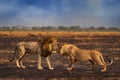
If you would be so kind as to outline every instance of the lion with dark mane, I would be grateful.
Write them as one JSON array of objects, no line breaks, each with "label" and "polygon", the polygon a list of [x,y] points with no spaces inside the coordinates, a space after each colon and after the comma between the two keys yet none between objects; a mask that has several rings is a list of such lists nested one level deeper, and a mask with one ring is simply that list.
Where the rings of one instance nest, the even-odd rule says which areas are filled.
[{"label": "lion with dark mane", "polygon": [[77,62],[78,61],[83,63],[84,62],[88,62],[88,60],[91,64],[91,69],[94,69],[94,65],[95,63],[99,65],[104,69],[100,70],[103,72],[107,70],[106,66],[109,65],[111,65],[113,62],[113,60],[109,61],[111,62],[107,64],[107,62],[106,64],[102,55],[99,51],[95,50],[87,50],[81,49],[72,44],[65,44],[61,47],[60,48],[60,54],[65,55],[69,57],[71,61],[71,63],[67,69],[70,70],[72,70],[73,66],[73,64]]},{"label": "lion with dark mane", "polygon": [[14,61],[13,60],[14,58],[17,66],[18,67],[25,68],[25,67],[22,62],[22,58],[26,55],[24,54],[29,54],[27,53],[32,54],[37,54],[38,56],[38,69],[43,69],[43,67],[41,65],[41,57],[45,57],[48,65],[49,69],[53,69],[55,68],[51,67],[50,58],[49,57],[52,53],[56,53],[57,49],[58,49],[57,42],[57,38],[55,37],[44,37],[46,38],[42,38],[38,41],[34,42],[31,41],[30,43],[29,41],[27,42],[23,41],[16,44],[14,56],[13,56],[11,60],[10,58],[10,62]]}]

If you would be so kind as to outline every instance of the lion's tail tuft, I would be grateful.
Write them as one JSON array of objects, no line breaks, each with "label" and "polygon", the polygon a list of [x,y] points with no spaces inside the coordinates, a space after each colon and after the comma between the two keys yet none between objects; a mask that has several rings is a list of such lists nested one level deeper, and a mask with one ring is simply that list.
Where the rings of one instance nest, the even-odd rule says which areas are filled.
[{"label": "lion's tail tuft", "polygon": [[110,63],[106,63],[104,60],[102,54],[100,57],[102,61],[105,65],[111,65],[113,62],[112,58],[109,62]]},{"label": "lion's tail tuft", "polygon": [[105,65],[111,65],[113,62],[113,60],[111,59],[108,64]]}]

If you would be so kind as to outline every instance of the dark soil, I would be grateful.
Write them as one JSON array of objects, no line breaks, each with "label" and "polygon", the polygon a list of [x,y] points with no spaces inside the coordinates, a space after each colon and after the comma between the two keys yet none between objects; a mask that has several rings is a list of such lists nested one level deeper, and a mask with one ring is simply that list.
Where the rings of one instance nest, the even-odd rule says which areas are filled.
[{"label": "dark soil", "polygon": [[62,56],[58,54],[52,54],[51,56],[51,60],[52,66],[56,69],[52,70],[47,69],[47,65],[45,60],[43,57],[42,66],[45,68],[42,70],[37,70],[37,56],[35,55],[26,55],[24,59],[23,60],[26,67],[26,69],[21,69],[16,67],[15,62],[10,63],[8,59],[12,57],[13,55],[13,53],[9,53],[13,51],[14,51],[14,47],[18,41],[37,41],[38,38],[34,36],[33,38],[32,36],[26,37],[16,38],[14,37],[0,36],[0,80],[77,80],[75,79],[80,80],[120,80],[120,36],[91,36],[93,37],[85,36],[77,36],[77,38],[73,37],[75,36],[65,37],[59,37],[58,39],[59,43],[70,43],[74,44],[80,48],[85,49],[97,49],[102,53],[104,57],[106,62],[111,58],[115,61],[114,62],[112,65],[108,66],[107,72],[101,72],[101,67],[100,67],[96,65],[95,70],[91,71],[87,68],[89,68],[89,64],[78,64],[80,63],[75,64],[73,69],[72,71],[68,71],[66,70],[66,66],[68,66],[70,62],[67,58]]}]

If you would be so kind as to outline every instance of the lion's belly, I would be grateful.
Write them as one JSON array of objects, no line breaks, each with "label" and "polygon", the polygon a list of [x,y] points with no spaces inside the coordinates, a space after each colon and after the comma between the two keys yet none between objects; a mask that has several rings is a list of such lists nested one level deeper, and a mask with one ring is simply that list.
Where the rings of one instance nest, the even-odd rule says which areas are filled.
[{"label": "lion's belly", "polygon": [[76,60],[82,62],[83,62],[86,61],[84,62],[91,60],[91,56],[86,53],[77,53],[76,56]]},{"label": "lion's belly", "polygon": [[36,54],[38,52],[34,51],[36,50],[26,49],[26,53],[31,54]]},{"label": "lion's belly", "polygon": [[76,61],[82,62],[85,62],[91,60],[89,58],[78,57],[77,56]]},{"label": "lion's belly", "polygon": [[42,57],[46,57],[52,54],[50,52],[42,51],[41,55]]},{"label": "lion's belly", "polygon": [[25,45],[26,51],[27,52],[31,54],[35,54],[37,51],[39,47],[38,43],[36,42],[29,42]]}]

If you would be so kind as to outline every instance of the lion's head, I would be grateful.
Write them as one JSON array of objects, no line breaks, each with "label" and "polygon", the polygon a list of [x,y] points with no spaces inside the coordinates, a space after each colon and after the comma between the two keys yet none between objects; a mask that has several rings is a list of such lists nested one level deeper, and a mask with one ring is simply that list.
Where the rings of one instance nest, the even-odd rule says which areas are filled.
[{"label": "lion's head", "polygon": [[72,46],[70,45],[69,45],[65,43],[59,48],[59,53],[62,55],[68,55],[69,52],[71,48],[70,49],[68,48]]},{"label": "lion's head", "polygon": [[49,43],[53,43],[57,42],[57,38],[55,37],[44,37],[38,40],[38,42],[41,42],[43,44]]},{"label": "lion's head", "polygon": [[43,55],[47,55],[46,56],[51,54],[52,53],[56,53],[58,50],[57,38],[55,37],[46,37],[48,38],[43,38],[42,45],[42,51]]}]

